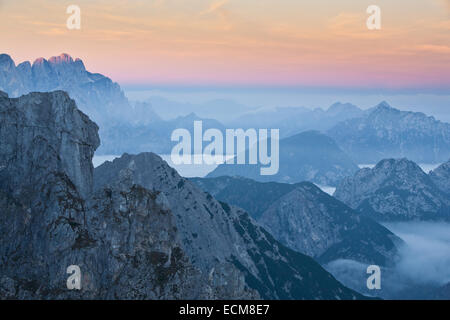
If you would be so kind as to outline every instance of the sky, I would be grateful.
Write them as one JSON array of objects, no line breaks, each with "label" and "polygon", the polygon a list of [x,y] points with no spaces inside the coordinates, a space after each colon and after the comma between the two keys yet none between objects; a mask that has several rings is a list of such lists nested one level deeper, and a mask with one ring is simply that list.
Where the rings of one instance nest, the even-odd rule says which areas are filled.
[{"label": "sky", "polygon": [[[107,75],[124,86],[225,86],[318,87],[364,89],[370,88],[437,90],[450,90],[450,0],[321,0],[309,1],[287,0],[107,0],[72,0],[68,1],[24,0],[0,0],[0,51],[11,55],[17,63],[42,57],[46,58],[65,52],[82,59],[89,70]],[[70,30],[66,28],[67,7],[74,4],[81,8],[81,30]],[[366,27],[367,7],[374,4],[381,8],[381,30],[370,30]]]}]

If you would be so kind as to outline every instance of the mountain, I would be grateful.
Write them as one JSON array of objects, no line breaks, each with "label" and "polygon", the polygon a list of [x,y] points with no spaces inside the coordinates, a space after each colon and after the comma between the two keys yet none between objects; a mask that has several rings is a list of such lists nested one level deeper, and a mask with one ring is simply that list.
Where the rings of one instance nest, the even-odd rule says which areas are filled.
[{"label": "mountain", "polygon": [[373,169],[365,168],[357,172],[354,176],[344,179],[338,186],[334,194],[335,197],[361,213],[377,220],[384,221],[435,220],[450,220],[450,198],[433,183],[433,179],[425,173],[418,165],[411,161],[404,159],[390,159],[382,160]]},{"label": "mountain", "polygon": [[[243,299],[267,298],[274,299],[351,299],[364,297],[344,287],[310,258],[286,248],[253,222],[245,212],[222,203],[200,191],[154,154],[126,155],[112,163],[106,163],[93,172],[92,157],[99,144],[98,126],[77,108],[75,103],[64,91],[47,93],[32,93],[12,100],[4,93],[0,93],[0,269],[0,299]],[[65,285],[68,278],[67,266],[78,265],[81,271],[81,290],[68,290]]]},{"label": "mountain", "polygon": [[268,182],[262,183],[248,178],[238,177],[221,176],[210,178],[188,178],[201,189],[209,193],[217,199],[224,202],[234,205],[243,209],[248,212],[255,220],[259,220],[262,214],[268,209],[271,204],[283,196],[296,189],[299,184],[292,184],[273,182]]},{"label": "mountain", "polygon": [[[264,229],[257,226],[245,211],[216,200],[210,195],[203,192],[188,180],[181,177],[160,158],[152,153],[143,153],[136,156],[126,154],[112,162],[107,162],[95,169],[94,178],[96,188],[103,187],[120,175],[127,171],[134,184],[140,185],[149,190],[156,190],[164,194],[167,206],[173,213],[184,248],[195,265],[205,272],[210,272],[218,262],[230,262],[243,273],[250,288],[257,290],[262,297],[270,299],[308,299],[320,296],[330,298],[328,290],[322,291],[326,287],[335,288],[332,277],[324,273],[320,266],[310,258],[287,248],[280,244]],[[313,288],[319,288],[318,292]]]},{"label": "mountain", "polygon": [[420,163],[439,163],[450,159],[450,124],[438,121],[433,117],[429,117],[422,113],[401,111],[391,107],[385,101],[368,111],[364,116],[343,121],[326,132],[334,138],[338,145],[357,163],[374,163],[386,158],[400,158],[404,157]]},{"label": "mountain", "polygon": [[442,164],[437,168],[430,172],[429,175],[431,179],[440,190],[445,193],[450,194],[450,160]]},{"label": "mountain", "polygon": [[292,183],[304,181],[310,181],[322,185],[334,186],[343,178],[356,172],[358,169],[357,165],[343,152],[331,138],[316,131],[307,131],[279,141],[279,170],[277,174],[264,176],[260,174],[260,165],[240,164],[221,164],[206,177],[233,176],[240,176],[263,182],[273,181],[277,182]]},{"label": "mountain", "polygon": [[130,105],[119,85],[107,77],[100,74],[87,71],[82,60],[78,58],[74,60],[70,55],[64,53],[60,55],[52,57],[47,60],[43,58],[36,59],[32,64],[27,61],[20,64],[16,67],[14,62],[8,54],[0,54],[0,89],[6,92],[13,97],[18,97],[24,94],[35,91],[42,92],[48,92],[56,90],[63,90],[69,93],[70,97],[76,101],[81,110],[88,114],[93,120],[100,124],[106,124],[112,121],[116,122],[120,119],[129,119],[130,115]]},{"label": "mountain", "polygon": [[262,183],[242,178],[220,177],[218,178],[195,178],[190,180],[220,200],[235,205],[240,206],[248,212],[279,241],[294,250],[309,255],[324,264],[337,259],[351,259],[370,264],[387,265],[393,264],[397,254],[397,247],[402,241],[387,229],[369,218],[360,215],[346,205],[325,193],[311,183],[305,182],[296,184]]},{"label": "mountain", "polygon": [[[77,109],[75,104],[65,92],[59,91],[50,93],[32,93],[16,99],[9,99],[6,94],[0,94],[0,164],[1,183],[0,188],[0,299],[151,299],[240,297],[245,298],[255,297],[255,293],[239,286],[239,275],[230,275],[228,287],[214,283],[214,279],[203,274],[191,264],[183,251],[175,230],[173,218],[161,205],[161,195],[136,186],[129,186],[119,180],[113,187],[93,193],[93,177],[92,156],[99,143],[98,126]],[[81,290],[67,291],[66,284],[67,277],[66,268],[74,264],[79,266],[82,273]]]},{"label": "mountain", "polygon": [[325,131],[331,128],[338,123],[342,121],[362,116],[364,112],[356,106],[349,103],[342,103],[338,102],[330,106],[326,111],[321,108],[311,109],[304,107],[279,107],[272,109],[258,109],[249,111],[245,114],[235,118],[234,120],[226,122],[227,126],[239,128],[279,128],[281,137],[288,137],[304,131],[311,130]]}]

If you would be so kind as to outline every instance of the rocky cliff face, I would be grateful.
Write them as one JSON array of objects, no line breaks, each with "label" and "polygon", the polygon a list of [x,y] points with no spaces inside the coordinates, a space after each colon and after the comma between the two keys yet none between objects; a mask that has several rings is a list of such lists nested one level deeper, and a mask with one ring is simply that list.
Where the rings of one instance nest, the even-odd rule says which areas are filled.
[{"label": "rocky cliff face", "polygon": [[437,163],[448,160],[450,156],[450,124],[439,121],[422,113],[401,111],[390,106],[385,101],[367,112],[367,114],[361,117],[344,121],[336,125],[327,132],[352,159],[358,163],[374,163],[386,158],[400,158],[405,157],[417,162],[430,163]]},{"label": "rocky cliff face", "polygon": [[373,169],[364,168],[353,176],[346,179],[338,186],[335,192],[334,196],[361,213],[378,220],[385,221],[431,220],[450,219],[450,198],[436,186],[428,175],[415,163],[406,159],[388,159],[380,161]]},{"label": "rocky cliff face", "polygon": [[[9,99],[6,94],[0,92],[0,155],[1,159],[0,210],[0,298],[55,299],[77,298],[114,299],[217,299],[285,298],[290,299],[350,299],[363,297],[343,286],[310,258],[286,248],[277,242],[263,229],[255,225],[245,212],[219,202],[195,188],[155,155],[125,156],[113,163],[103,165],[94,175],[98,180],[93,182],[92,156],[98,144],[97,126],[78,110],[65,92],[34,93],[15,99]],[[81,270],[81,290],[68,290],[66,267],[77,264]]]},{"label": "rocky cliff face", "polygon": [[323,264],[336,259],[351,259],[370,264],[387,265],[394,263],[397,253],[396,245],[401,243],[400,239],[378,223],[360,215],[346,205],[325,193],[311,183],[286,184],[276,183],[260,183],[249,179],[226,177],[218,178],[196,178],[192,181],[222,201],[241,206],[246,210],[279,241],[292,249],[314,257]]}]

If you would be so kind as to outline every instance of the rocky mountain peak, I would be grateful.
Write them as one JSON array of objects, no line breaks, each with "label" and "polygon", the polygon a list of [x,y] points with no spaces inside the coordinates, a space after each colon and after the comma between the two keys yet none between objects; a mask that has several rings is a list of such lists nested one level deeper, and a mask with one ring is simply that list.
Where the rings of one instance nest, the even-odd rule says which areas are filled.
[{"label": "rocky mountain peak", "polygon": [[[93,187],[93,175],[92,158],[95,151],[99,145],[98,128],[87,116],[77,109],[74,101],[63,90],[49,93],[31,93],[15,99],[3,99],[0,108],[1,137],[0,142],[1,185],[7,190],[14,190],[29,186],[36,188],[46,182],[46,175],[65,174],[83,195],[89,194]],[[35,165],[44,162],[45,166]]]},{"label": "rocky mountain peak", "polygon": [[384,110],[382,109],[387,110],[394,109],[388,102],[384,101],[381,102],[374,107],[374,109],[375,109]]},{"label": "rocky mountain peak", "polygon": [[15,67],[15,64],[11,57],[7,54],[0,54],[0,67],[3,69],[7,67],[9,68],[11,67]]},{"label": "rocky mountain peak", "polygon": [[34,66],[32,67],[37,66],[43,65],[49,62],[45,59],[46,58],[40,57],[36,59],[35,60],[32,65]]},{"label": "rocky mountain peak", "polygon": [[70,64],[74,62],[72,58],[69,54],[63,53],[58,56],[54,56],[50,58],[49,58],[48,62],[52,64]]}]

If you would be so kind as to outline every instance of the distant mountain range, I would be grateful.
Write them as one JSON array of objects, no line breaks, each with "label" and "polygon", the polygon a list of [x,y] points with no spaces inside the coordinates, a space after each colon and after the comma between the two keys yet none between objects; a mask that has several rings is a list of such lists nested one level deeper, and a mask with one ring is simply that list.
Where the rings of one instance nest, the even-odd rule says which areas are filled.
[{"label": "distant mountain range", "polygon": [[[174,102],[161,97],[152,96],[148,102],[129,102],[119,85],[104,75],[87,71],[82,60],[63,53],[48,59],[38,58],[32,63],[26,61],[17,65],[8,54],[0,54],[0,89],[8,93],[10,97],[16,97],[33,91],[46,92],[57,90],[64,90],[76,101],[79,108],[100,125],[100,134],[103,144],[97,154],[121,154],[125,152],[136,153],[146,151],[169,153],[173,145],[168,132],[182,124],[189,129],[192,125],[183,120],[203,120],[218,128],[270,128],[280,129],[280,137],[287,138],[309,130],[316,130],[326,134],[334,139],[341,150],[348,154],[354,163],[374,163],[382,159],[406,157],[419,163],[439,163],[450,159],[450,125],[436,120],[422,113],[401,111],[391,107],[385,102],[371,109],[365,111],[349,103],[335,103],[326,110],[318,108],[313,110],[299,107],[280,107],[273,109],[250,108],[229,100],[215,100],[200,104]],[[312,175],[311,168],[305,167],[300,175]],[[335,182],[336,178],[327,177],[318,183]],[[290,175],[283,177],[283,182],[290,181]]]},{"label": "distant mountain range", "polygon": [[[213,119],[206,119],[198,117],[195,113],[191,113],[185,116],[181,116],[171,120],[164,120],[154,117],[152,122],[143,124],[122,123],[106,127],[105,129],[101,130],[104,141],[98,150],[97,154],[118,155],[125,153],[137,153],[150,151],[160,154],[170,154],[176,142],[171,142],[171,135],[174,130],[180,128],[186,129],[190,132],[192,137],[194,136],[194,121],[201,121],[204,132],[210,128],[219,129],[225,137],[225,127],[219,122]],[[194,153],[193,149],[189,152]],[[190,150],[184,150],[187,152]]]},{"label": "distant mountain range", "polygon": [[375,163],[386,158],[400,158],[404,157],[420,163],[440,163],[450,158],[450,124],[439,121],[422,113],[402,111],[391,107],[385,101],[367,111],[364,116],[344,121],[337,124],[327,132],[350,157],[357,163]]},{"label": "distant mountain range", "polygon": [[380,161],[373,169],[365,168],[360,170],[353,177],[349,177],[343,180],[336,189],[334,196],[362,214],[380,221],[440,220],[450,221],[450,198],[448,192],[449,178],[449,163],[444,164],[428,175],[414,162],[404,159],[387,159]]},{"label": "distant mountain range", "polygon": [[330,106],[326,111],[320,108],[313,109],[302,107],[279,107],[267,110],[261,109],[255,109],[237,117],[232,121],[225,122],[226,124],[233,127],[252,128],[276,128],[280,130],[280,137],[288,137],[305,131],[312,130],[325,131],[331,128],[338,123],[342,121],[362,116],[365,112],[356,106],[349,103],[342,103],[338,102]]},{"label": "distant mountain range", "polygon": [[394,263],[397,253],[397,246],[403,242],[387,229],[369,218],[361,216],[343,203],[323,192],[311,183],[286,184],[270,182],[262,183],[244,178],[220,177],[216,178],[195,178],[189,179],[201,188],[220,200],[241,207],[247,211],[263,226],[273,234],[275,238],[292,249],[314,257],[321,263],[326,263],[339,259],[351,259],[370,264],[390,265]]},{"label": "distant mountain range", "polygon": [[256,109],[236,102],[228,99],[216,99],[196,104],[187,102],[180,102],[172,100],[159,96],[152,96],[145,101],[153,106],[151,107],[162,117],[166,120],[174,119],[178,117],[182,117],[186,116],[190,113],[194,113],[203,118],[212,118],[224,123],[228,124],[236,119],[240,118],[243,114]]},{"label": "distant mountain range", "polygon": [[260,164],[221,164],[206,177],[233,176],[238,176],[250,178],[262,182],[267,182],[271,181],[289,183],[294,183],[304,181],[310,181],[321,185],[334,186],[343,178],[354,173],[358,170],[358,166],[339,148],[332,138],[316,131],[308,131],[280,140],[279,153],[279,172],[275,175],[266,176],[260,175]]},{"label": "distant mountain range", "polygon": [[67,53],[52,57],[47,60],[43,58],[36,59],[32,64],[27,61],[23,62],[16,66],[14,62],[10,56],[6,54],[0,54],[0,89],[6,92],[12,97],[17,97],[30,92],[47,92],[57,90],[64,90],[74,99],[82,110],[100,124],[122,118],[127,118],[130,113],[128,101],[118,84],[114,82],[109,78],[97,73],[92,73],[87,71],[82,60],[78,58],[74,60]]}]

